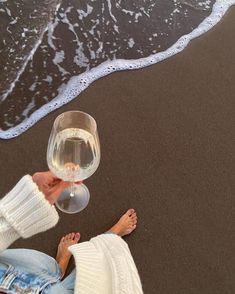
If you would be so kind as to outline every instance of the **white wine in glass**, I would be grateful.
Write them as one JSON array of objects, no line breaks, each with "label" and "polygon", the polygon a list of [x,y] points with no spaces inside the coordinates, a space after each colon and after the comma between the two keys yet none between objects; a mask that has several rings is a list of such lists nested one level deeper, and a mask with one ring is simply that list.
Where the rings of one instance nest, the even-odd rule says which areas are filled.
[{"label": "white wine in glass", "polygon": [[99,165],[100,159],[100,146],[96,122],[89,114],[79,111],[68,111],[58,116],[55,121],[52,129],[48,145],[47,154],[47,159],[48,165],[53,174],[62,180],[71,182],[71,186],[63,191],[56,202],[56,206],[62,211],[68,213],[77,213],[84,209],[87,205],[90,198],[90,194],[88,188],[83,184],[78,184],[75,182],[83,181],[89,177],[95,172]]}]

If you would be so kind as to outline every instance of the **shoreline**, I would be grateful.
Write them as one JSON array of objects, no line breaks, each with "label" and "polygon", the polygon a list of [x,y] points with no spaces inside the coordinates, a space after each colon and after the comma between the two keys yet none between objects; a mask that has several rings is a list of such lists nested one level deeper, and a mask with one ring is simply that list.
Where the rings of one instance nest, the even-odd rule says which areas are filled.
[{"label": "shoreline", "polygon": [[154,64],[156,64],[181,52],[187,47],[190,42],[206,33],[219,23],[226,12],[235,4],[232,0],[223,6],[222,6],[218,0],[215,4],[212,13],[195,29],[190,33],[181,37],[177,42],[165,51],[157,53],[147,57],[135,60],[123,60],[119,59],[111,61],[107,61],[88,71],[77,76],[71,78],[66,86],[61,85],[58,90],[59,94],[51,101],[45,104],[31,114],[31,116],[14,127],[4,131],[0,129],[0,139],[10,139],[20,135],[30,128],[42,118],[44,117],[54,110],[59,108],[68,103],[74,99],[95,81],[112,73],[119,71],[144,68]]},{"label": "shoreline", "polygon": [[[134,207],[138,213],[138,229],[126,239],[134,256],[142,280],[144,292],[150,294],[162,293],[166,294],[179,293],[221,294],[235,292],[234,272],[234,256],[235,228],[234,224],[235,190],[234,180],[235,172],[235,150],[234,145],[235,123],[235,61],[234,57],[235,39],[235,7],[232,7],[220,24],[203,36],[194,40],[184,51],[156,65],[136,71],[119,72],[96,81],[76,99],[45,117],[32,128],[20,136],[11,140],[0,140],[0,175],[1,179],[0,192],[1,197],[25,174],[47,169],[46,152],[49,136],[53,122],[57,115],[67,110],[78,109],[89,113],[96,119],[101,143],[101,163],[96,173],[85,182],[91,193],[91,199],[88,207],[82,212],[74,216],[62,214],[59,224],[50,231],[26,240],[18,240],[11,248],[23,247],[40,250],[54,257],[58,242],[62,235],[78,229],[81,233],[83,241],[106,230],[127,208]],[[42,238],[48,241],[42,243]]]}]

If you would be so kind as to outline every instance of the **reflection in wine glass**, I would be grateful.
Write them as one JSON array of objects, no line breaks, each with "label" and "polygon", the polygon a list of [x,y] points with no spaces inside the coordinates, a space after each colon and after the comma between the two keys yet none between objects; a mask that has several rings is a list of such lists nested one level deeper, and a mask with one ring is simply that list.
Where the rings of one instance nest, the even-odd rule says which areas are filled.
[{"label": "reflection in wine glass", "polygon": [[60,179],[71,182],[71,186],[63,191],[58,199],[56,204],[59,209],[67,213],[75,213],[84,209],[87,205],[89,201],[90,195],[88,188],[83,184],[76,184],[76,182],[85,180],[93,174],[99,166],[100,158],[100,146],[96,122],[89,114],[79,111],[68,111],[58,116],[55,121],[52,129],[48,144],[47,155],[47,160],[50,170]]}]

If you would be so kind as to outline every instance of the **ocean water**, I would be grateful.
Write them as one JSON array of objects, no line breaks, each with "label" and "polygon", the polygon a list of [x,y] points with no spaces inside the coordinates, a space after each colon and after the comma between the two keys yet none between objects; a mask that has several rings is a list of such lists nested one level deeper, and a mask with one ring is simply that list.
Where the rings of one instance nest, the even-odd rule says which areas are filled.
[{"label": "ocean water", "polygon": [[0,32],[1,36],[0,41],[0,138],[11,138],[20,134],[30,127],[42,117],[76,97],[92,82],[101,77],[118,70],[135,69],[154,64],[183,50],[190,40],[206,32],[220,20],[231,5],[235,4],[235,0],[100,0],[39,0],[0,0]]}]

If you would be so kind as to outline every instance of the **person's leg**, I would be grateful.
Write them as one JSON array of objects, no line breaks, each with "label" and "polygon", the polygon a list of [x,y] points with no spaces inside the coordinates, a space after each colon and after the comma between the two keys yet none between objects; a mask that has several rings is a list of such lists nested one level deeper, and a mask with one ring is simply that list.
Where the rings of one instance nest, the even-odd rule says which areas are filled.
[{"label": "person's leg", "polygon": [[[61,269],[62,274],[62,278],[63,277],[67,269],[68,264],[71,257],[71,252],[67,249],[72,245],[77,244],[80,238],[80,234],[78,233],[71,233],[61,238],[58,248],[56,259],[57,262]],[[56,284],[49,286],[44,294],[58,294],[56,293],[65,294],[74,294],[75,275],[76,277],[75,268],[72,273],[69,275],[63,280]]]},{"label": "person's leg", "polygon": [[[75,291],[74,290],[75,283],[76,273],[76,269],[74,269],[61,283],[61,285],[66,289],[70,291]],[[72,293],[74,292],[70,292]]]},{"label": "person's leg", "polygon": [[68,251],[68,247],[78,242],[80,238],[80,234],[71,233],[62,238],[59,244],[58,249],[56,260],[53,258],[41,252],[33,250],[23,249],[12,249],[6,250],[0,254],[0,274],[4,274],[10,265],[14,268],[20,272],[25,273],[31,273],[35,276],[41,277],[42,279],[46,279],[53,282],[46,287],[42,292],[44,294],[73,294],[74,284],[75,279],[72,274],[66,279],[62,282],[58,282],[63,276],[67,268],[69,261],[71,257],[71,253]]},{"label": "person's leg", "polygon": [[49,284],[55,283],[60,280],[61,276],[61,271],[55,259],[41,252],[33,250],[23,249],[9,249],[0,254],[0,288],[9,290],[9,293],[15,293],[13,289],[18,289],[20,293],[25,287],[30,288],[36,293],[39,289],[43,289],[42,292],[43,293],[45,287]]},{"label": "person's leg", "polygon": [[80,239],[80,233],[71,233],[61,238],[58,248],[56,259],[57,262],[61,269],[62,273],[62,277],[63,277],[65,273],[68,266],[69,261],[72,255],[68,249],[71,246],[77,243]]},{"label": "person's leg", "polygon": [[41,252],[35,250],[23,249],[9,249],[7,250],[6,250],[0,254],[0,264],[5,265],[11,265],[20,270],[35,273],[41,274],[42,273],[48,273],[52,276],[56,276],[61,275],[60,269],[55,259]]},{"label": "person's leg", "polygon": [[[131,233],[136,228],[137,224],[137,215],[134,209],[129,209],[119,220],[116,224],[109,229],[106,233],[116,234],[122,237]],[[61,266],[64,272],[66,271],[69,259],[70,259],[71,255],[67,248],[75,243],[71,243],[75,238],[76,234],[72,233],[62,238],[60,243],[58,247],[58,251],[56,260]],[[74,289],[76,274],[76,268],[66,278],[59,283],[51,287],[46,294],[55,294],[59,293],[64,294],[74,294]],[[80,238],[80,234],[77,233],[77,243]]]},{"label": "person's leg", "polygon": [[70,246],[78,242],[80,235],[79,233],[75,234],[73,233],[67,235],[61,239],[58,249],[56,260],[53,258],[41,252],[35,250],[23,249],[10,249],[6,250],[0,254],[0,269],[3,273],[11,266],[17,270],[24,273],[31,273],[39,277],[47,278],[49,280],[55,281],[61,279],[63,276],[67,267],[71,254],[67,249]]},{"label": "person's leg", "polygon": [[74,294],[75,282],[76,274],[76,270],[74,269],[65,279],[56,284],[52,285],[48,288],[44,294]]}]

